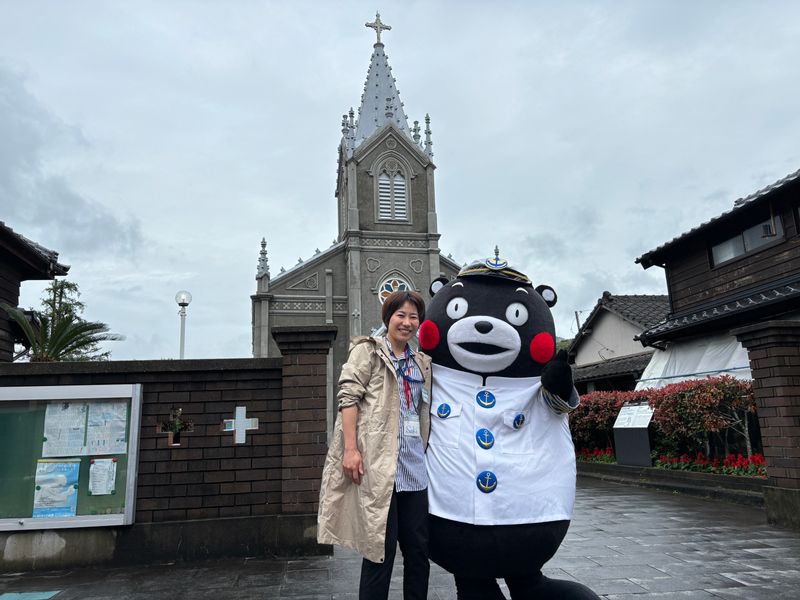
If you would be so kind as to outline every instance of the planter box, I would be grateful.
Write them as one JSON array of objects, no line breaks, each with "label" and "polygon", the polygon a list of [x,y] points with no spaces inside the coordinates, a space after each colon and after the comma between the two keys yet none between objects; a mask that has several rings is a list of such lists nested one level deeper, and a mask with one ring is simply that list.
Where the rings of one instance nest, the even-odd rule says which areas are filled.
[{"label": "planter box", "polygon": [[728,475],[722,475],[644,467],[635,467],[601,463],[578,461],[578,475],[591,477],[614,482],[658,489],[690,495],[716,499],[753,506],[764,506],[764,488],[767,484],[767,479]]}]

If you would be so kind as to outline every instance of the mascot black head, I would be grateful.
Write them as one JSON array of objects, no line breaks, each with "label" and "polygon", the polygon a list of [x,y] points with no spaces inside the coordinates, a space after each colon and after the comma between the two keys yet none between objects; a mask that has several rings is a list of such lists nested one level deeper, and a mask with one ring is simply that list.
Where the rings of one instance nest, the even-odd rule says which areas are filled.
[{"label": "mascot black head", "polygon": [[533,287],[529,279],[500,258],[496,247],[494,258],[474,262],[462,269],[454,280],[449,282],[443,278],[435,280],[430,289],[433,299],[426,311],[427,317],[419,329],[420,347],[431,356],[435,364],[484,376],[529,377],[541,375],[543,366],[553,357],[555,349],[554,323],[550,310],[557,300],[554,290],[548,286]]}]

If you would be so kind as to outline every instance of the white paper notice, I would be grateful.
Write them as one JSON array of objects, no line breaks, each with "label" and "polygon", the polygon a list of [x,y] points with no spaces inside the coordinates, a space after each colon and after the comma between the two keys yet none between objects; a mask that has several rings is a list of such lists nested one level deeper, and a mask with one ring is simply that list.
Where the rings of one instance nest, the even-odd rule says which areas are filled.
[{"label": "white paper notice", "polygon": [[45,411],[44,438],[42,452],[42,457],[78,456],[86,454],[86,420],[88,408],[87,403],[69,402],[48,404]]},{"label": "white paper notice", "polygon": [[89,478],[89,493],[92,495],[108,495],[114,492],[115,488],[116,469],[117,463],[114,459],[95,459],[90,463]]},{"label": "white paper notice", "polygon": [[653,414],[653,409],[646,404],[638,405],[626,405],[621,408],[617,418],[613,426],[615,428],[647,428]]},{"label": "white paper notice", "polygon": [[87,449],[89,455],[106,454],[125,454],[127,450],[126,424],[127,420],[127,402],[94,402],[89,405],[87,436]]}]

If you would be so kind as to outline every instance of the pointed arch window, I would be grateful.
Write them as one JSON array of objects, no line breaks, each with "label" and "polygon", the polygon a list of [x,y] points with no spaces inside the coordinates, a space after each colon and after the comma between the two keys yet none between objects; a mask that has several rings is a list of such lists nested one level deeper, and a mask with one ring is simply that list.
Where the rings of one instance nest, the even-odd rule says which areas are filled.
[{"label": "pointed arch window", "polygon": [[407,178],[396,160],[388,160],[380,170],[377,180],[377,220],[388,220],[409,221]]}]

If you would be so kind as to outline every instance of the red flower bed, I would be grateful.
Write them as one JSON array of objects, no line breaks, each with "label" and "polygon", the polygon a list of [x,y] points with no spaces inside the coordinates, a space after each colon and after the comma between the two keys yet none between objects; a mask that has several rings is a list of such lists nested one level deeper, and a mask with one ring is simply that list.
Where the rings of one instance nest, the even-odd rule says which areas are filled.
[{"label": "red flower bed", "polygon": [[723,376],[698,380],[685,381],[660,388],[635,391],[599,391],[583,395],[579,406],[569,415],[570,427],[578,459],[599,462],[613,462],[614,447],[613,425],[624,403],[647,402],[654,411],[649,430],[656,465],[669,468],[722,473],[763,476],[765,472],[762,456],[756,452],[760,447],[760,439],[754,417],[756,409],[751,382]]},{"label": "red flower bed", "polygon": [[686,452],[679,457],[661,454],[655,462],[655,466],[661,468],[721,474],[766,477],[767,475],[764,457],[757,452],[749,457],[738,454],[728,454],[721,463],[718,458],[710,459],[699,452],[693,459]]},{"label": "red flower bed", "polygon": [[584,448],[576,451],[576,456],[578,460],[588,462],[611,463],[615,463],[616,460],[611,447],[607,447],[604,449],[596,448],[591,449]]}]

